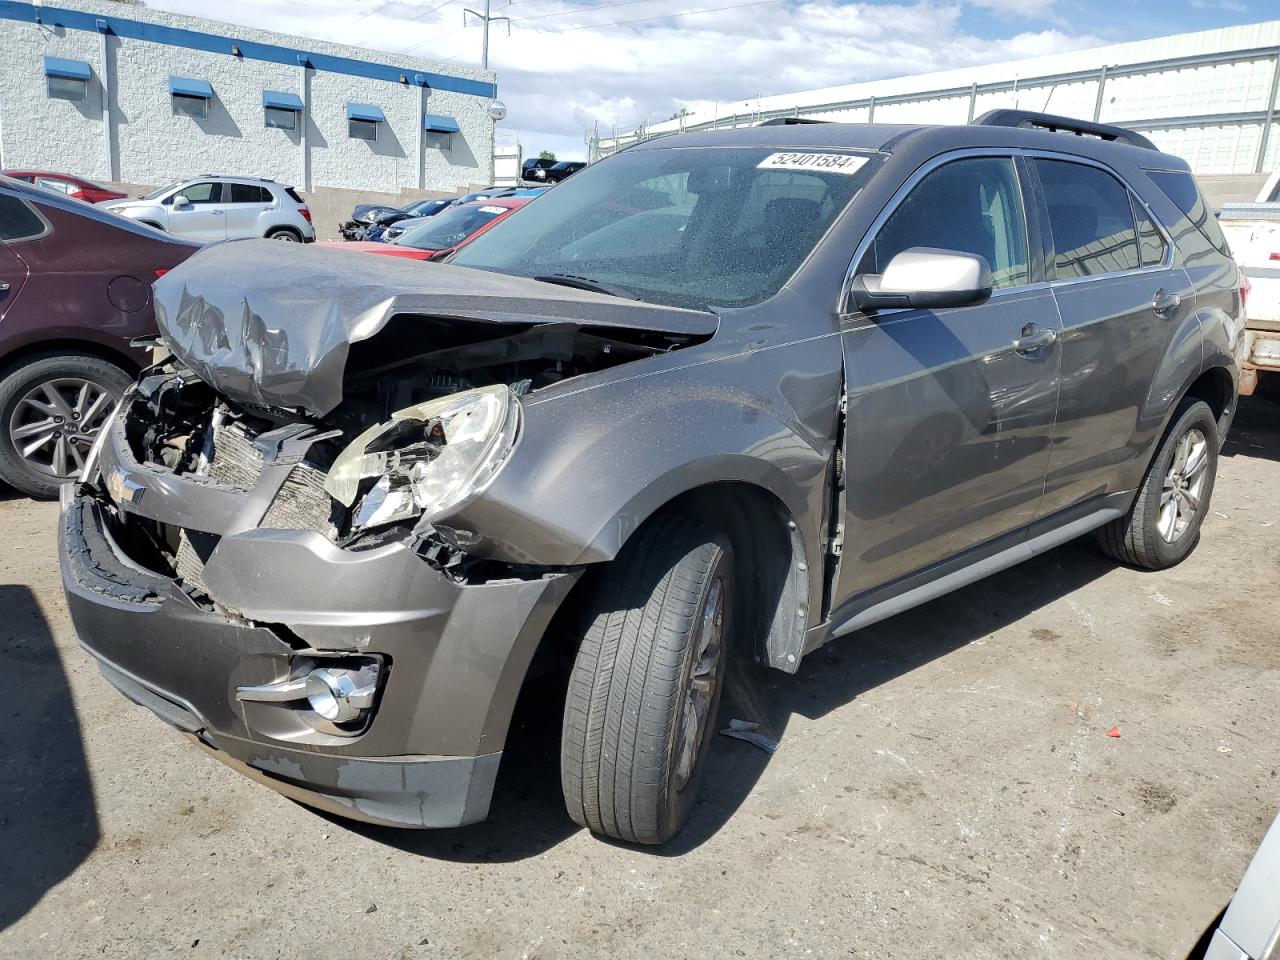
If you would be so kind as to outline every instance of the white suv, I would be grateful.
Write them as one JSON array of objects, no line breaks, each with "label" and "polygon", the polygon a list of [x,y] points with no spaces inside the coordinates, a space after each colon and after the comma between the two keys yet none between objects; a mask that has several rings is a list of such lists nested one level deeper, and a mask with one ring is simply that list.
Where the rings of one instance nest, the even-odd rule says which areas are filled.
[{"label": "white suv", "polygon": [[296,242],[314,242],[315,234],[309,209],[293,188],[264,179],[207,175],[164,187],[142,198],[121,200],[101,205],[115,212],[185,238],[203,242],[260,237]]}]

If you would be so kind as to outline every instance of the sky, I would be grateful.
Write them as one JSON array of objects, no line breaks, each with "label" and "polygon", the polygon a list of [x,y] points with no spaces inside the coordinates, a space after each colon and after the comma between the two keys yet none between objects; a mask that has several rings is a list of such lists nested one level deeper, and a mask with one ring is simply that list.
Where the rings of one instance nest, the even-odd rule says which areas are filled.
[{"label": "sky", "polygon": [[[1280,15],[1272,0],[922,0],[918,2],[845,2],[841,0],[491,0],[493,15],[511,18],[491,26],[490,68],[497,71],[499,95],[510,111],[500,127],[503,139],[518,138],[527,157],[549,149],[561,159],[584,159],[588,128],[631,130],[641,122],[666,120],[679,110],[828,86],[1053,53],[1156,36],[1260,21]],[[471,16],[463,27],[463,8],[483,9],[484,0],[222,0],[212,8],[206,0],[148,0],[149,7],[459,64],[480,65],[481,29]]]}]

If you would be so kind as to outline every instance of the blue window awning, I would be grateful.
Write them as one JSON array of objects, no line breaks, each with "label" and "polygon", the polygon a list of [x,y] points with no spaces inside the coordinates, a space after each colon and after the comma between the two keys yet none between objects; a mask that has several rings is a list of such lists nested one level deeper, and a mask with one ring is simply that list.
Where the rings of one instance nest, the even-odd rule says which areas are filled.
[{"label": "blue window awning", "polygon": [[346,112],[348,120],[360,120],[372,122],[385,122],[385,118],[380,108],[376,105],[348,102],[346,106]]},{"label": "blue window awning", "polygon": [[91,79],[91,68],[87,62],[48,56],[44,56],[44,70],[46,76],[69,79],[86,80]]},{"label": "blue window awning", "polygon": [[170,75],[169,80],[169,94],[206,99],[212,99],[213,93],[211,86],[207,81]]},{"label": "blue window awning", "polygon": [[460,126],[454,117],[446,115],[434,115],[426,114],[423,120],[423,129],[430,132],[449,133],[455,133],[460,132]]},{"label": "blue window awning", "polygon": [[264,90],[262,94],[263,107],[302,112],[303,108],[302,99],[297,95],[292,93]]}]

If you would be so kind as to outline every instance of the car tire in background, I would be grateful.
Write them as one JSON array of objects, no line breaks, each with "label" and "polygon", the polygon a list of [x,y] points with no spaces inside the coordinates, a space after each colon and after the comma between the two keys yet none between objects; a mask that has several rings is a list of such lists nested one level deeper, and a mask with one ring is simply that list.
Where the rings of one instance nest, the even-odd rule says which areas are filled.
[{"label": "car tire in background", "polygon": [[25,494],[40,499],[53,499],[62,483],[76,477],[102,425],[134,377],[119,366],[98,357],[83,354],[47,353],[34,356],[0,371],[0,480]]},{"label": "car tire in background", "polygon": [[302,242],[302,238],[297,232],[290,228],[274,228],[265,234],[266,239],[278,240],[292,242]]},{"label": "car tire in background", "polygon": [[709,744],[716,731],[716,715],[728,660],[730,615],[733,604],[733,550],[726,536],[678,514],[666,514],[647,523],[603,571],[586,605],[585,629],[572,671],[566,700],[561,749],[562,790],[571,819],[594,832],[630,842],[654,844],[666,841],[682,827],[693,805]]},{"label": "car tire in background", "polygon": [[1159,570],[1175,566],[1191,554],[1199,540],[1201,526],[1208,511],[1216,475],[1220,447],[1217,421],[1210,407],[1202,401],[1189,397],[1183,399],[1176,410],[1127,514],[1102,527],[1097,534],[1102,550],[1116,560],[1144,569]]}]

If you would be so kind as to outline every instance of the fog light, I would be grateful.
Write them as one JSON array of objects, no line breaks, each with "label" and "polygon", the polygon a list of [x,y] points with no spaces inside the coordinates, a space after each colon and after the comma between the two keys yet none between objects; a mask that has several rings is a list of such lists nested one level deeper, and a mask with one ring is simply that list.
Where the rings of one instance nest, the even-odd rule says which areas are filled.
[{"label": "fog light", "polygon": [[358,670],[320,668],[313,671],[306,676],[305,695],[312,710],[326,720],[339,723],[355,720],[372,705],[376,689],[377,669],[373,664]]}]

